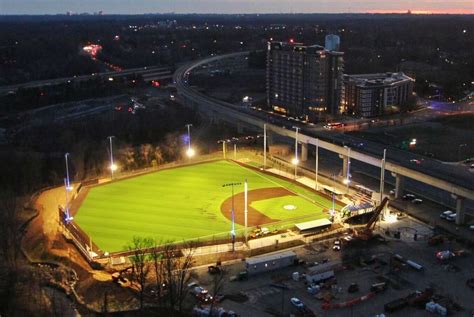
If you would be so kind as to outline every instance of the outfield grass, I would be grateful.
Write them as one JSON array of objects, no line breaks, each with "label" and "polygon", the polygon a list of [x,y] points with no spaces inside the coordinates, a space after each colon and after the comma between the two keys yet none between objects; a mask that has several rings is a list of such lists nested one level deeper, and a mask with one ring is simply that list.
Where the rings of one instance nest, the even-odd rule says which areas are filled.
[{"label": "outfield grass", "polygon": [[[134,236],[151,237],[163,242],[172,241],[180,241],[202,237],[212,238],[213,235],[229,232],[231,228],[231,222],[221,214],[220,207],[222,202],[231,195],[231,187],[222,187],[223,183],[248,181],[249,190],[263,188],[282,186],[291,190],[308,199],[316,202],[315,209],[308,210],[309,214],[315,212],[315,219],[328,216],[320,211],[324,208],[331,208],[331,201],[314,193],[309,190],[281,179],[263,174],[227,161],[219,161],[160,171],[91,188],[87,196],[75,217],[77,223],[103,251],[113,252],[124,250]],[[243,185],[235,187],[235,194],[243,191]],[[284,220],[283,215],[279,218],[277,213],[271,218]],[[241,227],[236,225],[237,230]]]}]

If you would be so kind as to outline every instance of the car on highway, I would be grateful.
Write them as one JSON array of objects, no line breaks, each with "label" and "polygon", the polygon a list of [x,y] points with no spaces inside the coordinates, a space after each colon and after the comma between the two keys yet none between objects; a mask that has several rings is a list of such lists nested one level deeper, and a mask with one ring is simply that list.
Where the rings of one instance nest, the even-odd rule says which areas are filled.
[{"label": "car on highway", "polygon": [[405,194],[404,196],[403,194],[403,199],[406,200],[414,200],[416,198],[415,195],[411,194]]},{"label": "car on highway", "polygon": [[419,204],[423,203],[423,200],[419,198],[416,198],[411,201],[413,204]]},{"label": "car on highway", "polygon": [[454,212],[450,210],[447,210],[443,212],[438,216],[443,219],[448,219],[446,218],[454,213]]},{"label": "car on highway", "polygon": [[415,159],[410,159],[410,162],[418,165],[421,165],[423,160]]},{"label": "car on highway", "polygon": [[295,297],[294,297],[290,299],[291,304],[295,307],[299,309],[304,309],[305,306],[303,302],[297,298]]}]

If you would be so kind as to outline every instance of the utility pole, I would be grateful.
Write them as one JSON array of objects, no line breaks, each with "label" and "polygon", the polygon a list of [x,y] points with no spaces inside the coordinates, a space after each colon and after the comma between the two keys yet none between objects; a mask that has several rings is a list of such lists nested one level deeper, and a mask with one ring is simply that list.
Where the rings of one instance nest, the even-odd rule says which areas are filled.
[{"label": "utility pole", "polygon": [[227,183],[222,185],[222,187],[229,187],[230,185],[232,192],[232,202],[231,213],[232,223],[231,232],[232,248],[232,252],[235,252],[235,240],[236,236],[235,229],[235,219],[234,200],[234,186],[241,185],[241,183],[239,182],[234,182],[232,183]]},{"label": "utility pole", "polygon": [[265,171],[266,167],[267,153],[267,139],[266,124],[264,124],[264,161],[263,168]]},{"label": "utility pole", "polygon": [[[386,149],[384,149],[383,156],[383,158],[381,162],[381,166],[380,185],[380,203],[382,202],[384,193],[384,181],[385,171],[386,153]],[[384,208],[384,210],[382,213],[382,219],[386,219],[386,208]]]},{"label": "utility pole", "polygon": [[316,139],[316,150],[315,167],[315,189],[318,190],[319,190],[318,180],[319,166],[319,139]]}]

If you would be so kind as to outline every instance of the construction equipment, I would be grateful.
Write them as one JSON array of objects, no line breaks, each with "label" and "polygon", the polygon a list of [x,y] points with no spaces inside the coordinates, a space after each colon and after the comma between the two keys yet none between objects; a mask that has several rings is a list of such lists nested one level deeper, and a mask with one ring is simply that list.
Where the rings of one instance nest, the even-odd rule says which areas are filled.
[{"label": "construction equipment", "polygon": [[434,245],[442,244],[444,241],[444,237],[441,235],[435,235],[428,240],[428,244],[431,246],[436,246]]},{"label": "construction equipment", "polygon": [[370,240],[373,236],[373,231],[378,218],[382,211],[385,207],[388,201],[388,197],[386,197],[382,200],[381,204],[374,209],[373,214],[369,221],[364,228],[360,229],[361,230],[353,229],[353,234],[354,238],[365,241]]}]

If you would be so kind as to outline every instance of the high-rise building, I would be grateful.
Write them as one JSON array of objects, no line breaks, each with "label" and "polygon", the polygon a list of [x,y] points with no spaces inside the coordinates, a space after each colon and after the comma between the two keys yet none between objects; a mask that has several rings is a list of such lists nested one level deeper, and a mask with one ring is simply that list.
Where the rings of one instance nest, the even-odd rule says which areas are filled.
[{"label": "high-rise building", "polygon": [[343,111],[346,113],[362,117],[370,117],[379,116],[384,114],[393,107],[397,107],[406,104],[409,98],[412,94],[413,89],[414,79],[402,73],[377,73],[373,74],[344,75],[344,84],[342,101]]},{"label": "high-rise building", "polygon": [[289,116],[314,118],[323,111],[335,114],[340,113],[340,107],[343,73],[343,52],[328,50],[321,46],[316,45],[308,46],[291,41],[289,42],[269,42],[267,53],[267,105],[275,111],[287,114]]}]

